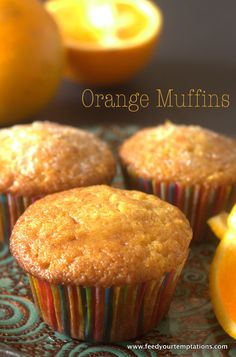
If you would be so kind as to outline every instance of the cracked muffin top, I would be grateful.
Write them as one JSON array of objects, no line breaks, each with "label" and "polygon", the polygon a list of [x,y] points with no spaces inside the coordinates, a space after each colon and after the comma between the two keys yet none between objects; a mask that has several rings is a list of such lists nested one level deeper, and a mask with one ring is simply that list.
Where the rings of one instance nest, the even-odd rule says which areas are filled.
[{"label": "cracked muffin top", "polygon": [[203,128],[198,126],[175,125],[168,122],[166,124],[151,128],[147,128],[140,131],[124,142],[120,149],[120,157],[123,164],[129,172],[145,178],[166,182],[177,182],[185,184],[196,184],[211,185],[225,183],[232,183],[236,182],[236,140]]},{"label": "cracked muffin top", "polygon": [[50,122],[36,122],[26,125],[19,125],[0,130],[0,192],[9,193],[27,196],[38,196],[60,191],[76,187],[98,184],[109,183],[115,174],[115,161],[108,145],[93,134],[79,129]]},{"label": "cracked muffin top", "polygon": [[55,284],[77,284],[85,286],[109,286],[141,282],[154,279],[158,279],[165,273],[177,268],[186,258],[192,233],[189,223],[182,212],[177,208],[161,200],[155,196],[136,191],[126,191],[102,185],[75,189],[47,196],[31,205],[19,219],[14,228],[10,242],[11,252],[24,270],[37,277]]}]

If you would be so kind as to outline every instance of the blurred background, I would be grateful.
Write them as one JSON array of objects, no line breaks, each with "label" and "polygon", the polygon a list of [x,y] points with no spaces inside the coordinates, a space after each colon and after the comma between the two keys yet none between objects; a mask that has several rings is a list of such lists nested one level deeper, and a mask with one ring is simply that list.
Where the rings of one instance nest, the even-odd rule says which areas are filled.
[{"label": "blurred background", "polygon": [[81,92],[85,87],[66,81],[62,83],[56,96],[49,106],[32,119],[51,120],[75,125],[120,124],[118,125],[135,124],[143,126],[159,124],[167,119],[177,123],[195,123],[231,135],[236,135],[236,106],[234,97],[236,93],[236,23],[235,19],[236,7],[235,0],[224,1],[220,0],[181,0],[175,1],[155,0],[163,12],[164,18],[164,26],[160,42],[151,61],[147,67],[130,82],[120,87],[105,90],[95,89],[96,93],[118,93],[147,92],[155,101],[155,89],[160,88],[164,91],[170,88],[179,93],[188,92],[190,88],[196,89],[200,88],[208,92],[217,94],[228,93],[231,98],[231,107],[226,109],[159,109],[152,105],[147,109],[143,109],[135,113],[130,113],[124,109],[84,109],[81,102]]}]

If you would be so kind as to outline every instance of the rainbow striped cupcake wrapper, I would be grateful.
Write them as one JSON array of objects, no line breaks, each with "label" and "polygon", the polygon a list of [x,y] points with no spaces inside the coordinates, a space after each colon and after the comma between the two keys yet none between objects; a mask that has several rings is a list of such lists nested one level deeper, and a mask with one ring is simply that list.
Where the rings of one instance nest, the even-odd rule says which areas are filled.
[{"label": "rainbow striped cupcake wrapper", "polygon": [[207,220],[211,217],[223,211],[229,211],[236,202],[236,183],[231,185],[222,185],[215,187],[206,187],[199,185],[182,185],[178,183],[170,182],[157,182],[154,180],[145,179],[137,176],[134,173],[128,172],[126,168],[122,168],[126,185],[130,189],[134,189],[146,192],[147,193],[153,194],[181,209],[185,214],[189,221],[193,230],[193,242],[202,242],[213,236],[207,224]]},{"label": "rainbow striped cupcake wrapper", "polygon": [[15,196],[11,194],[6,194],[2,193],[0,196],[0,244],[8,244],[11,233],[14,226],[17,220],[22,214],[28,206],[41,197],[31,197]]},{"label": "rainbow striped cupcake wrapper", "polygon": [[168,310],[173,294],[185,261],[177,269],[166,274],[158,281],[151,281],[143,283],[106,288],[100,287],[86,287],[71,285],[55,285],[41,280],[30,275],[29,277],[34,301],[41,316],[45,322],[55,330],[71,337],[81,340],[92,342],[112,342],[130,339],[143,335],[157,325]]}]

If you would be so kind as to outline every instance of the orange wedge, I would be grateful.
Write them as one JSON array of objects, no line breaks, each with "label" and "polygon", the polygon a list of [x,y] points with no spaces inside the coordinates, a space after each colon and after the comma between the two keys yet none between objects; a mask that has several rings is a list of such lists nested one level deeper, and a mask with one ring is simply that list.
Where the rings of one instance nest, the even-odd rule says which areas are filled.
[{"label": "orange wedge", "polygon": [[229,229],[234,231],[236,234],[236,204],[235,204],[230,213],[228,216],[227,224],[228,224]]},{"label": "orange wedge", "polygon": [[71,79],[79,82],[98,86],[119,84],[126,81],[143,68],[149,59],[160,34],[162,26],[162,14],[158,7],[148,0],[55,0],[51,0],[46,3],[46,8],[52,15],[58,24],[61,31],[67,53],[67,59],[66,76]]},{"label": "orange wedge", "polygon": [[207,222],[213,232],[217,238],[222,239],[223,239],[228,227],[227,221],[228,217],[228,213],[224,212],[223,212],[218,215],[211,218]]},{"label": "orange wedge", "polygon": [[[227,230],[223,233],[223,238],[217,248],[210,270],[210,293],[214,311],[219,322],[225,331],[231,336],[236,339],[236,262],[236,204],[227,218]],[[219,234],[221,228],[216,230]],[[223,223],[218,219],[220,223],[219,226]]]}]

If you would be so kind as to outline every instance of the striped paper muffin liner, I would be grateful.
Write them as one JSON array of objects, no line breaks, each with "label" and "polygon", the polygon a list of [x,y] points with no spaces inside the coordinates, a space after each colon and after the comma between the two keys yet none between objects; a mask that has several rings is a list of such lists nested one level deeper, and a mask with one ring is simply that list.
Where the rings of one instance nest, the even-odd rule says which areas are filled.
[{"label": "striped paper muffin liner", "polygon": [[108,288],[98,287],[86,287],[71,285],[54,285],[34,277],[30,275],[29,277],[34,301],[39,312],[44,321],[56,331],[77,339],[92,342],[112,342],[130,339],[143,335],[157,325],[168,310],[176,285],[184,264],[183,262],[177,269],[166,274],[158,281],[152,281],[131,285],[116,286]]},{"label": "striped paper muffin liner", "polygon": [[0,244],[8,244],[11,233],[14,226],[17,220],[22,214],[28,206],[41,197],[29,197],[15,196],[11,194],[7,194],[1,193],[0,196]]},{"label": "striped paper muffin liner", "polygon": [[207,224],[207,219],[223,211],[230,211],[236,201],[236,184],[228,185],[222,185],[215,187],[205,187],[201,185],[182,185],[178,183],[170,182],[157,182],[153,180],[146,179],[139,177],[133,173],[127,171],[126,169],[122,168],[127,188],[143,191],[147,193],[153,194],[181,209],[185,214],[189,221],[193,230],[193,238],[192,242],[201,242],[209,240],[212,234]]}]

